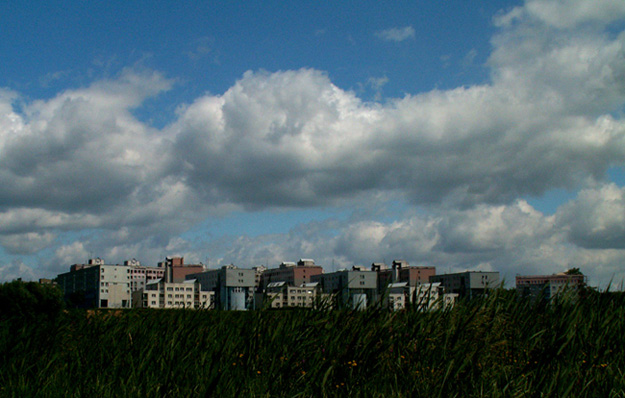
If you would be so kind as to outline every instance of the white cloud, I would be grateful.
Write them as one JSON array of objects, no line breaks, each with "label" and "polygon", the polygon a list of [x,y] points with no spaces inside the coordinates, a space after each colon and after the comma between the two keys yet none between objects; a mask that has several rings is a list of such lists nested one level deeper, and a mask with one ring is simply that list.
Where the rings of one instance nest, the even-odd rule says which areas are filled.
[{"label": "white cloud", "polygon": [[524,6],[515,8],[509,12],[501,15],[496,18],[496,23],[501,26],[509,26],[512,22],[525,18],[529,18],[545,25],[561,29],[568,29],[583,24],[597,24],[604,25],[625,17],[625,4],[619,0],[596,0],[592,1],[584,0],[527,0]]},{"label": "white cloud", "polygon": [[36,270],[19,260],[15,260],[10,263],[5,265],[0,265],[0,282],[7,282],[15,280],[20,278],[25,281],[32,281],[37,280],[41,277]]},{"label": "white cloud", "polygon": [[53,242],[56,236],[55,234],[47,232],[42,233],[34,232],[28,232],[30,233],[17,234],[0,236],[0,245],[11,254],[30,254],[35,253],[45,248],[50,246]]},{"label": "white cloud", "polygon": [[376,32],[376,36],[384,40],[388,41],[401,42],[406,40],[415,38],[415,29],[411,26],[407,26],[399,28],[397,27]]},{"label": "white cloud", "polygon": [[[612,22],[625,16],[621,2],[601,1],[593,4],[580,1],[550,2],[534,0],[497,18],[499,30],[492,40],[493,49],[487,64],[491,71],[490,83],[411,95],[379,103],[363,102],[355,93],[337,87],[324,72],[312,69],[248,72],[223,94],[202,96],[179,107],[175,121],[159,131],[138,120],[132,112],[150,98],[170,89],[174,82],[153,71],[126,69],[114,78],[60,93],[51,99],[26,103],[17,110],[18,93],[0,89],[0,244],[11,253],[32,253],[54,244],[65,232],[93,231],[87,240],[56,248],[56,263],[83,262],[90,252],[102,253],[119,262],[129,257],[159,258],[164,250],[184,252],[201,260],[206,254],[196,243],[179,238],[179,234],[214,213],[237,209],[297,208],[359,204],[365,200],[409,202],[426,213],[386,223],[367,218],[338,226],[307,225],[314,231],[298,231],[256,238],[234,237],[229,249],[218,258],[252,264],[309,256],[343,265],[398,256],[453,269],[499,267],[510,275],[513,269],[554,272],[566,266],[589,265],[597,257],[593,276],[608,277],[622,258],[624,202],[622,188],[604,184],[606,169],[625,163],[625,126],[621,114],[625,99],[625,33],[615,31]],[[577,199],[559,210],[555,218],[545,217],[518,198],[540,195],[554,188],[583,189]],[[381,39],[399,41],[416,37],[411,26],[378,32]],[[375,89],[383,88],[385,77],[368,82]]]},{"label": "white cloud", "polygon": [[579,246],[592,249],[625,249],[625,188],[620,188],[613,184],[608,184],[595,188],[582,190],[576,199],[559,209],[557,214],[559,222],[568,232],[569,239]]}]

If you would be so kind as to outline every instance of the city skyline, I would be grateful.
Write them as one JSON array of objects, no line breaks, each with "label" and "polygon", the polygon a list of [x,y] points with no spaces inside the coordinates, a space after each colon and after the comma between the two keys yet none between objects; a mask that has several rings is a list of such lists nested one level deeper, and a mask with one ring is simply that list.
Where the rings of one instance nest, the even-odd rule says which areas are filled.
[{"label": "city skyline", "polygon": [[241,4],[114,2],[104,4],[27,2],[0,6],[0,49],[4,56],[0,76],[0,280],[49,278],[92,256],[119,262],[133,257],[152,265],[166,256],[183,256],[190,263],[274,266],[287,259],[312,257],[328,271],[401,258],[416,266],[435,266],[440,273],[470,270],[499,271],[503,279],[512,281],[515,274],[541,275],[580,267],[594,287],[625,281],[625,56],[625,3],[614,0],[527,0],[471,5],[456,0],[433,4],[364,2],[358,7],[342,4],[248,2]]}]

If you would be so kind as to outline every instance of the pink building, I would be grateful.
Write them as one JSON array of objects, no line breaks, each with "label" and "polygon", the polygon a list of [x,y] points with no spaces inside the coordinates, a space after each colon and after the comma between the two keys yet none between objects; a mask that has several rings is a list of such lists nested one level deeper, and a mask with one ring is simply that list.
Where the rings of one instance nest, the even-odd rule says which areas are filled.
[{"label": "pink building", "polygon": [[292,262],[284,262],[280,264],[279,268],[268,269],[264,270],[260,276],[260,290],[263,290],[269,283],[276,282],[285,282],[289,286],[302,286],[303,284],[311,282],[311,276],[318,275],[323,273],[323,267],[315,265],[314,260],[310,259],[300,259],[297,264]]},{"label": "pink building", "polygon": [[567,288],[578,289],[586,285],[587,279],[585,275],[581,274],[575,274],[560,273],[549,275],[538,275],[516,276],[516,287],[518,294],[525,296],[537,297],[544,293],[544,298],[551,299],[559,294]]},{"label": "pink building", "polygon": [[430,282],[430,277],[436,275],[436,268],[429,266],[409,266],[408,262],[404,260],[394,260],[390,270],[384,263],[373,263],[371,269],[378,272],[378,288],[380,292],[387,288],[390,284],[395,283],[406,282],[411,288],[421,284]]},{"label": "pink building", "polygon": [[167,282],[180,283],[184,281],[187,275],[203,272],[207,269],[203,264],[194,264],[184,265],[184,257],[166,257],[165,261],[158,263],[158,267],[164,269],[164,277]]}]

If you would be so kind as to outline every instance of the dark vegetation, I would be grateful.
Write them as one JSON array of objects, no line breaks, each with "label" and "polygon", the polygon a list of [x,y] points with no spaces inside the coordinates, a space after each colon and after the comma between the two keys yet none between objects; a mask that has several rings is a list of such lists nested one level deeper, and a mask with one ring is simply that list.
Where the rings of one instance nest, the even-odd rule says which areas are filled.
[{"label": "dark vegetation", "polygon": [[[425,312],[410,309],[395,313],[376,308],[361,312],[304,310],[239,312],[177,310],[135,310],[125,311],[63,310],[57,294],[47,289],[14,282],[0,286],[0,294],[3,304],[0,316],[0,396],[129,397],[257,396],[264,397],[321,397],[325,396],[402,397],[623,397],[625,389],[625,296],[621,293],[599,293],[589,290],[579,299],[553,302],[518,300],[512,291],[498,290],[486,298],[460,303],[452,310]],[[17,304],[25,296],[28,304]]]}]

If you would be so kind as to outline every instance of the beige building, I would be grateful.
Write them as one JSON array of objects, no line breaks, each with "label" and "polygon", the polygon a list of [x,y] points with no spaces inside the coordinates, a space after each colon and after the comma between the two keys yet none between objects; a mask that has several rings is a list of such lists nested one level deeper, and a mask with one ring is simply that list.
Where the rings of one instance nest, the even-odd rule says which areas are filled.
[{"label": "beige building", "polygon": [[388,308],[392,310],[400,310],[406,308],[409,304],[423,311],[445,308],[449,306],[453,306],[458,297],[458,293],[444,293],[444,289],[440,282],[432,283],[421,283],[414,286],[410,286],[409,282],[401,282],[388,285],[387,292],[384,297],[385,303]]},{"label": "beige building", "polygon": [[440,282],[444,288],[446,293],[456,293],[462,298],[466,298],[470,299],[482,295],[487,295],[489,291],[500,287],[501,283],[499,277],[499,272],[471,271],[466,271],[459,273],[436,275],[430,277],[430,282]]},{"label": "beige building", "polygon": [[364,309],[377,300],[377,272],[365,270],[361,267],[354,266],[351,270],[340,270],[335,272],[313,275],[311,278],[312,282],[319,282],[319,286],[322,293],[332,295],[335,300],[335,304],[339,307],[349,307],[355,309]]},{"label": "beige building", "polygon": [[587,284],[587,277],[581,273],[577,274],[563,272],[558,274],[546,275],[528,275],[524,276],[516,275],[516,290],[521,297],[527,297],[538,298],[542,296],[544,299],[549,300],[560,295],[565,292],[574,294]]},{"label": "beige building", "polygon": [[309,283],[298,286],[290,286],[284,280],[279,282],[270,282],[265,288],[265,293],[260,293],[257,297],[257,307],[260,308],[288,308],[293,307],[310,308],[314,307],[318,298],[318,283]]},{"label": "beige building", "polygon": [[146,288],[146,284],[164,277],[165,269],[161,267],[150,267],[142,266],[138,260],[134,259],[125,261],[123,265],[131,267],[130,278],[130,289],[132,292]]},{"label": "beige building", "polygon": [[195,280],[187,280],[183,282],[174,283],[166,282],[162,279],[149,282],[144,289],[133,292],[133,307],[138,308],[165,308],[214,309],[214,300],[215,294],[211,291],[202,291],[199,283]]},{"label": "beige building", "polygon": [[220,268],[199,273],[187,275],[187,279],[195,279],[200,285],[203,291],[212,291],[215,295],[215,307],[226,310],[249,310],[255,307],[254,302],[255,298],[254,294],[256,289],[256,271],[253,269],[245,269],[239,268],[233,265],[227,265]]},{"label": "beige building", "polygon": [[79,305],[90,308],[131,308],[131,267],[122,265],[106,265],[102,259],[89,259],[88,264],[75,264],[70,267],[70,272],[64,273],[57,276],[57,281],[65,296]]}]

